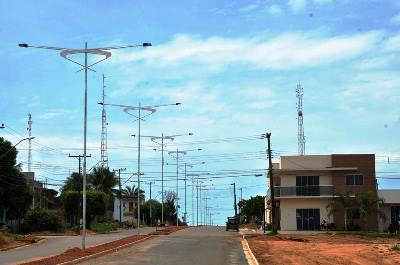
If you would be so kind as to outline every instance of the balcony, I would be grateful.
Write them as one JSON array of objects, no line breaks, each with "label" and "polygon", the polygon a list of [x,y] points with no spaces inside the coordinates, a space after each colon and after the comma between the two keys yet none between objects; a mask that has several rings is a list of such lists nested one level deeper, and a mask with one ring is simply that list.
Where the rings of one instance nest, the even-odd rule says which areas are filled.
[{"label": "balcony", "polygon": [[331,185],[321,186],[313,186],[309,185],[311,186],[297,186],[283,187],[275,186],[274,190],[276,198],[277,197],[299,197],[324,196],[334,196],[335,194],[335,187]]}]

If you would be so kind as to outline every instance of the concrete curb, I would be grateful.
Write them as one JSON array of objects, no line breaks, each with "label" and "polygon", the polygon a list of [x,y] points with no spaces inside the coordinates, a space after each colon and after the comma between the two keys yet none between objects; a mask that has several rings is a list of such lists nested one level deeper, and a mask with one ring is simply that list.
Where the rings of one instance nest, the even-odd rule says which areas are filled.
[{"label": "concrete curb", "polygon": [[254,255],[246,239],[245,240],[245,236],[242,232],[241,234],[242,234],[241,242],[243,247],[244,253],[248,262],[249,265],[259,265],[259,263],[258,261]]},{"label": "concrete curb", "polygon": [[74,260],[61,263],[58,264],[61,265],[68,265],[77,264],[84,261],[94,258],[98,257],[115,252],[119,251],[121,249],[129,247],[136,244],[152,238],[156,236],[150,235],[146,237],[136,241],[122,245],[112,249],[107,250],[97,253],[87,256],[79,258]]}]

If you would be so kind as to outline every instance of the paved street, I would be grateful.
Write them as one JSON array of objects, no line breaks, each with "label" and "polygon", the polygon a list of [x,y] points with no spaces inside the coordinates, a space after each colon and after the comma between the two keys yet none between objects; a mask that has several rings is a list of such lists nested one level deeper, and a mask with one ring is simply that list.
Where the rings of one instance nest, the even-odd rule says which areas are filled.
[{"label": "paved street", "polygon": [[[44,241],[34,245],[20,248],[3,252],[0,252],[0,265],[8,264],[17,262],[21,260],[29,259],[57,254],[62,252],[69,248],[76,247],[81,247],[81,236],[46,236]],[[132,229],[133,230],[123,230],[119,232],[111,233],[107,234],[87,235],[86,242],[87,246],[96,245],[112,241],[128,236],[136,234],[136,230]],[[147,234],[155,230],[155,228],[141,228],[141,234]]]},{"label": "paved street", "polygon": [[81,264],[90,265],[88,264],[105,265],[113,264],[118,265],[133,265],[137,264],[144,265],[204,265],[220,265],[218,264],[242,265],[247,264],[238,233],[230,231],[226,232],[223,227],[202,227],[200,228],[190,228],[179,231],[167,236],[160,236],[143,242],[133,246],[105,256],[90,260]]}]

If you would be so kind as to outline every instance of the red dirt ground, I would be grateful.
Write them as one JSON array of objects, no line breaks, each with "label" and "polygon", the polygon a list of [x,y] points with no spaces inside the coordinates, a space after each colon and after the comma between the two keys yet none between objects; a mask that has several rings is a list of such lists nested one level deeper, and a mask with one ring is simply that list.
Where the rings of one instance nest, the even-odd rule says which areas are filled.
[{"label": "red dirt ground", "polygon": [[123,238],[118,240],[103,244],[91,247],[88,248],[84,251],[77,247],[69,249],[62,253],[61,254],[45,258],[38,260],[26,262],[20,265],[54,265],[69,261],[70,261],[104,251],[113,249],[120,246],[137,241],[141,239],[147,238],[151,235],[166,235],[185,228],[187,227],[168,227],[161,230],[152,233],[148,235],[138,236],[135,235]]},{"label": "red dirt ground", "polygon": [[378,264],[387,265],[400,265],[400,251],[395,251],[389,250],[393,245],[400,242],[400,239],[390,238],[378,238],[374,239],[348,235],[339,235],[319,234],[315,235],[300,236],[298,235],[278,235],[274,236],[260,235],[254,235],[246,237],[250,247],[260,264],[276,265],[280,264],[291,265],[311,265],[315,264],[338,265],[347,265],[351,264],[364,265],[374,265]]}]

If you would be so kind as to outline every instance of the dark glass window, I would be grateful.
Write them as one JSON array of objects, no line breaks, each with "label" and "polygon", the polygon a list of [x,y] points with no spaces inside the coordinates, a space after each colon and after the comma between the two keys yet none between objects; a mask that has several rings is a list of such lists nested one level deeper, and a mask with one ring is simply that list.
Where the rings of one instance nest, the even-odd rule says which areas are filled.
[{"label": "dark glass window", "polygon": [[346,175],[346,185],[363,185],[363,175]]},{"label": "dark glass window", "polygon": [[319,180],[319,176],[296,176],[296,195],[299,196],[319,196],[320,194]]},{"label": "dark glass window", "polygon": [[320,209],[296,209],[296,216],[297,230],[319,230],[320,228]]}]

